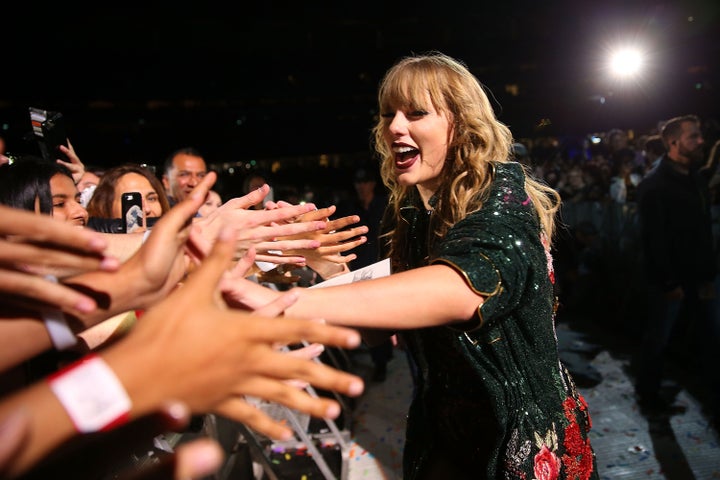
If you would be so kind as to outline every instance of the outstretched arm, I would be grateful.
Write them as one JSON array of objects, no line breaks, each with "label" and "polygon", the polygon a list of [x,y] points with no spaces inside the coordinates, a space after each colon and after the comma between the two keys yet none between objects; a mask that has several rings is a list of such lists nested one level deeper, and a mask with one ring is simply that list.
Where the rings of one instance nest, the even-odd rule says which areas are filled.
[{"label": "outstretched arm", "polygon": [[[146,242],[137,252],[116,271],[92,271],[63,279],[64,287],[77,295],[90,298],[96,308],[86,311],[73,304],[62,308],[70,326],[76,334],[104,320],[127,310],[144,309],[163,298],[174,288],[185,273],[185,247],[190,227],[190,220],[203,200],[206,192],[214,181],[214,174],[209,174],[196,189],[192,196],[174,207],[159,220]],[[42,319],[42,310],[37,302],[32,302],[26,291],[22,294],[0,297],[4,307],[0,313],[0,346],[7,345],[0,352],[0,368],[6,368],[50,348],[52,344]]]},{"label": "outstretched arm", "polygon": [[[277,350],[276,343],[298,343],[303,340],[346,348],[357,347],[360,341],[358,332],[313,321],[306,321],[290,318],[271,318],[296,300],[296,294],[288,293],[268,303],[254,315],[230,310],[217,299],[216,287],[230,265],[235,249],[235,237],[231,231],[223,230],[211,254],[182,287],[148,310],[128,335],[98,354],[113,371],[131,399],[130,420],[156,410],[167,400],[176,399],[186,403],[194,413],[218,412],[273,438],[288,438],[292,433],[288,427],[277,422],[243,400],[244,394],[262,398],[320,417],[335,418],[340,412],[340,406],[333,399],[313,397],[286,382],[291,379],[305,381],[320,388],[354,396],[362,392],[362,379],[311,360],[292,356]],[[54,448],[76,435],[74,426],[63,405],[53,393],[46,381],[31,386],[0,401],[0,419],[21,408],[31,411],[28,439],[8,470],[11,475],[24,471]]]},{"label": "outstretched arm", "polygon": [[[345,285],[314,289],[296,288],[291,291],[298,293],[298,300],[287,310],[286,315],[304,318],[322,318],[333,324],[365,328],[399,329],[418,328],[445,325],[472,319],[483,302],[483,297],[471,289],[466,281],[457,271],[446,265],[432,265],[375,279],[365,280]],[[238,307],[254,307],[272,300],[277,296],[277,292],[252,282],[239,280],[226,287],[224,293],[231,304]]]}]

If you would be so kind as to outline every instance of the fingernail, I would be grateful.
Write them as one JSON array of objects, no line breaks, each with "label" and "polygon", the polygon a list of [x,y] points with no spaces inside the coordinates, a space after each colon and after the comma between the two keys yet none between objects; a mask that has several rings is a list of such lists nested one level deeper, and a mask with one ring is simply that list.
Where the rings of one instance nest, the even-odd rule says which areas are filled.
[{"label": "fingernail", "polygon": [[120,265],[120,263],[118,259],[114,257],[104,257],[101,262],[100,265],[101,270],[108,271],[114,271],[118,269]]},{"label": "fingernail", "polygon": [[83,313],[90,313],[96,309],[96,302],[88,298],[82,298],[76,302],[75,307],[77,310]]},{"label": "fingernail", "polygon": [[90,239],[89,246],[90,248],[96,251],[101,251],[107,248],[107,243],[104,239],[97,237],[93,237]]},{"label": "fingernail", "polygon": [[357,347],[360,345],[361,339],[360,335],[356,333],[350,335],[347,339],[346,344],[348,347],[353,348]]},{"label": "fingernail", "polygon": [[356,396],[361,394],[362,393],[364,389],[364,385],[362,381],[354,381],[349,385],[348,390],[348,394],[352,396]]},{"label": "fingernail", "polygon": [[338,417],[340,413],[340,409],[339,405],[335,404],[332,404],[326,409],[325,418],[334,419]]},{"label": "fingernail", "polygon": [[179,420],[189,417],[190,413],[189,409],[185,403],[179,402],[172,402],[167,409],[168,414],[174,419]]},{"label": "fingernail", "polygon": [[223,460],[223,454],[216,444],[212,443],[202,444],[194,446],[192,461],[194,469],[194,474],[193,478],[205,477],[214,473],[221,467]]}]

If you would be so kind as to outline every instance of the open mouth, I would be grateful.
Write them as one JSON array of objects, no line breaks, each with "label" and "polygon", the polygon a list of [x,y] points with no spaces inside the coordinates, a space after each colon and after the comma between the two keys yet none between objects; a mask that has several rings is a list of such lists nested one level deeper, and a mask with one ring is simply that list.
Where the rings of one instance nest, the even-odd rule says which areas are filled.
[{"label": "open mouth", "polygon": [[399,168],[404,168],[412,164],[420,152],[418,149],[412,147],[406,146],[396,147],[394,149],[396,166]]}]

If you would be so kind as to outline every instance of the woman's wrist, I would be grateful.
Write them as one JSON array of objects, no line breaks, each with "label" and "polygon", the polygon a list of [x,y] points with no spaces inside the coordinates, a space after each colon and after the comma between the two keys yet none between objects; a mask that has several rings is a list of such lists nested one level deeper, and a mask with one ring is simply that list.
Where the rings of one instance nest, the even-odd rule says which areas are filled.
[{"label": "woman's wrist", "polygon": [[[74,331],[78,333],[124,311],[145,307],[143,300],[143,286],[147,281],[138,270],[126,261],[117,272],[108,272],[96,271],[83,274],[64,280],[64,284],[91,297],[96,301],[97,307],[94,311],[86,313],[76,313],[72,315],[66,315]],[[78,323],[73,324],[73,320]]]},{"label": "woman's wrist", "polygon": [[[134,347],[128,346],[128,342],[120,342],[99,353],[102,358],[115,374],[124,388],[132,402],[132,407],[129,415],[132,420],[150,412],[168,398],[167,391],[167,385],[163,383],[164,377],[158,369],[152,366],[161,366],[167,359],[156,358],[152,356],[155,349],[151,348],[144,348],[137,350],[137,342]],[[136,350],[131,352],[127,349]]]}]

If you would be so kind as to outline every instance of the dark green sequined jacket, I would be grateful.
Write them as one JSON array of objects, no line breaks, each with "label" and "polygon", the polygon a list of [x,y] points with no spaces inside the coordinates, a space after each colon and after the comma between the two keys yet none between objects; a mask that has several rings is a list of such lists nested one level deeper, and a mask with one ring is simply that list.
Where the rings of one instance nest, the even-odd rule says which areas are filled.
[{"label": "dark green sequined jacket", "polygon": [[425,478],[429,455],[441,448],[468,478],[487,479],[596,479],[595,459],[588,437],[590,421],[586,405],[559,359],[554,324],[554,301],[551,258],[542,241],[539,220],[524,189],[524,172],[517,163],[496,164],[490,197],[480,210],[469,215],[450,229],[445,238],[436,242],[434,251],[427,252],[428,226],[430,214],[419,201],[402,209],[413,251],[411,268],[429,264],[445,264],[456,270],[485,300],[479,310],[480,325],[476,321],[470,332],[447,326],[406,331],[401,334],[416,367],[415,396],[409,412],[404,457],[404,478],[409,479]]}]

